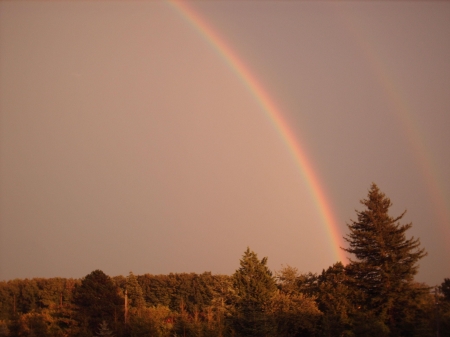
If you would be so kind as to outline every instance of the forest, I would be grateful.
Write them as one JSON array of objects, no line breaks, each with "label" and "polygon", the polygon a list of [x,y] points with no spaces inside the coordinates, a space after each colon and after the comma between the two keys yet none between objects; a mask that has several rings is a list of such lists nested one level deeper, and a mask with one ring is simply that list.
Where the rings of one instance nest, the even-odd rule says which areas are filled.
[{"label": "forest", "polygon": [[52,278],[17,279],[0,282],[0,336],[75,336],[80,337],[103,336],[129,337],[148,336],[160,337],[179,336],[222,336],[278,336],[282,337],[315,336],[450,336],[450,278],[445,278],[439,287],[432,287],[415,281],[419,260],[427,254],[418,239],[406,236],[411,224],[400,224],[404,214],[393,217],[388,213],[392,203],[388,197],[372,183],[366,199],[360,200],[365,209],[357,212],[357,220],[348,224],[349,233],[345,238],[348,245],[344,250],[352,257],[347,265],[338,262],[318,273],[299,273],[297,269],[289,266],[273,272],[267,267],[267,257],[260,258],[249,247],[244,251],[237,270],[231,275],[214,275],[210,273],[171,273],[167,275],[135,275],[131,272],[126,276],[109,276],[100,270],[95,270],[81,279]]}]

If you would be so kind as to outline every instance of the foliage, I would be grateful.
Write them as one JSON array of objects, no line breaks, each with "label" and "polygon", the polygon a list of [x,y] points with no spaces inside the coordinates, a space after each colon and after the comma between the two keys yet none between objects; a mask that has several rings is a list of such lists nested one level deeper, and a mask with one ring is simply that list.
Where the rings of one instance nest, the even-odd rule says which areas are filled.
[{"label": "foliage", "polygon": [[317,296],[317,301],[319,309],[323,314],[320,320],[319,326],[320,336],[344,336],[349,335],[352,328],[352,317],[355,312],[354,299],[355,301],[355,295],[354,291],[350,289],[346,283],[347,279],[344,266],[341,262],[337,262],[324,271],[317,277],[317,281],[312,284],[313,295]]},{"label": "foliage", "polygon": [[[201,273],[173,273],[166,275],[134,275],[110,277],[97,269],[80,280],[59,278],[18,279],[0,282],[0,336],[86,337],[114,335],[118,337],[152,336],[157,337],[182,336],[214,337],[263,336],[295,337],[306,336],[326,337],[337,336],[355,337],[362,336],[450,336],[450,279],[446,278],[433,294],[426,285],[413,282],[418,267],[417,262],[426,255],[417,238],[406,239],[406,232],[411,226],[398,223],[404,216],[391,217],[388,212],[392,204],[376,185],[371,185],[367,200],[361,200],[366,209],[357,213],[358,219],[348,225],[350,232],[346,238],[349,245],[345,250],[356,257],[346,266],[339,262],[323,270],[321,274],[307,273],[300,274],[296,268],[286,266],[274,277],[267,266],[267,258],[260,259],[248,248],[244,253],[238,270],[232,275],[213,275],[209,272]],[[125,324],[125,290],[128,298],[127,319]]]},{"label": "foliage", "polygon": [[113,335],[112,331],[108,328],[108,323],[104,320],[100,323],[96,336],[113,336]]},{"label": "foliage", "polygon": [[442,291],[444,301],[449,302],[450,302],[450,278],[445,278],[441,285],[440,284],[440,288],[439,286],[441,293]]},{"label": "foliage", "polygon": [[276,294],[272,300],[271,312],[276,326],[276,336],[284,336],[288,337],[293,336],[311,336],[315,331],[317,322],[321,315],[316,303],[313,298],[303,294],[287,294],[280,291]]},{"label": "foliage", "polygon": [[99,325],[104,321],[111,323],[118,320],[118,317],[122,317],[123,300],[119,294],[119,290],[114,284],[111,279],[100,270],[95,270],[89,274],[81,281],[81,285],[77,286],[74,291],[74,303],[77,307],[79,316],[79,322],[89,330],[94,332]]},{"label": "foliage", "polygon": [[436,315],[435,320],[436,329],[441,333],[441,336],[450,336],[450,279],[446,277],[441,284],[439,290],[442,296],[436,296],[435,302],[437,307],[435,311],[436,311]]},{"label": "foliage", "polygon": [[0,337],[5,337],[9,335],[9,331],[7,322],[3,320],[0,320]]},{"label": "foliage", "polygon": [[149,318],[149,322],[154,332],[153,335],[156,337],[162,337],[168,335],[172,329],[173,325],[173,314],[168,307],[162,306],[158,306],[154,307],[146,308],[147,312],[147,317]]},{"label": "foliage", "polygon": [[278,291],[272,299],[271,307],[273,318],[276,324],[276,335],[281,337],[305,336],[312,336],[315,332],[317,323],[322,314],[319,310],[314,296],[311,296],[306,293],[300,291],[299,282],[300,277],[296,268],[288,266],[282,269],[277,275],[278,285]]},{"label": "foliage", "polygon": [[376,185],[372,184],[368,194],[368,198],[360,202],[367,208],[362,211],[357,211],[358,221],[352,221],[348,226],[350,233],[345,239],[349,244],[349,248],[344,250],[356,256],[356,260],[351,260],[347,267],[348,283],[359,297],[356,301],[366,316],[365,321],[370,323],[365,331],[378,331],[379,336],[390,332],[396,334],[399,322],[405,314],[406,302],[429,289],[413,287],[413,279],[418,267],[417,262],[426,255],[424,249],[420,249],[420,240],[415,238],[406,239],[405,232],[411,228],[411,224],[402,225],[398,222],[406,213],[394,218],[389,215],[389,209],[392,205],[391,201],[380,191]]},{"label": "foliage", "polygon": [[137,309],[138,311],[145,307],[145,302],[142,289],[137,280],[137,279],[132,272],[130,272],[126,280],[126,285],[125,285],[127,292],[130,306]]},{"label": "foliage", "polygon": [[233,284],[236,294],[236,298],[235,307],[236,311],[233,320],[233,328],[238,336],[269,336],[275,334],[275,325],[270,316],[271,309],[270,306],[277,289],[275,280],[267,266],[267,257],[260,260],[254,252],[247,248],[240,262],[240,268],[233,274]]},{"label": "foliage", "polygon": [[203,312],[212,302],[216,294],[220,293],[222,288],[223,278],[229,279],[229,276],[215,275],[214,277],[209,271],[201,274],[189,273],[181,273],[177,274],[171,273],[168,275],[153,275],[147,274],[136,277],[142,289],[145,302],[150,306],[155,306],[160,305],[169,307],[173,311],[179,311],[181,303],[183,302],[188,313],[192,314],[197,310]]}]

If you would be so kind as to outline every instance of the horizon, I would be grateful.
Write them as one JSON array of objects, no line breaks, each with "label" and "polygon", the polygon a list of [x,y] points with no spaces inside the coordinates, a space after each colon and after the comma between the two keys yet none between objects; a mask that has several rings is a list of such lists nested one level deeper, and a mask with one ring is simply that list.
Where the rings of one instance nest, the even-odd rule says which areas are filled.
[{"label": "horizon", "polygon": [[338,249],[348,231],[346,224],[354,218],[373,181],[392,200],[391,217],[408,210],[402,224],[413,222],[407,237],[418,237],[429,255],[421,261],[416,281],[439,285],[450,273],[446,257],[450,251],[450,181],[445,177],[450,167],[448,123],[450,106],[446,90],[450,85],[450,70],[447,64],[450,53],[450,3],[413,3],[205,2],[191,1],[181,3],[159,2],[72,3],[0,2],[0,280],[51,276],[79,278],[98,268],[109,275],[125,275],[132,269],[136,275],[191,272],[230,275],[238,266],[242,252],[249,246],[261,257],[268,257],[268,265],[273,272],[288,264],[303,273],[319,273],[347,255]]}]

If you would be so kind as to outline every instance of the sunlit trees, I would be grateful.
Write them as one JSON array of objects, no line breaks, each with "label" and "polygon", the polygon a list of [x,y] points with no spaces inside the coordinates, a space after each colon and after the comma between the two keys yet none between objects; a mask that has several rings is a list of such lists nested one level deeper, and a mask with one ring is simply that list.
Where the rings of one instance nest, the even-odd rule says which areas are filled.
[{"label": "sunlit trees", "polygon": [[299,277],[297,269],[289,266],[282,269],[277,275],[278,285],[278,292],[272,297],[271,306],[271,311],[276,327],[276,336],[281,337],[310,336],[314,335],[317,323],[322,314],[319,310],[314,296],[310,296],[306,292],[302,292],[299,286]]},{"label": "sunlit trees", "polygon": [[129,303],[129,305],[133,308],[134,308],[139,312],[144,306],[145,308],[145,302],[142,289],[138,282],[136,277],[135,276],[131,271],[126,279],[126,285],[125,285],[128,297]]},{"label": "sunlit trees", "polygon": [[240,268],[233,274],[233,283],[236,294],[236,300],[235,305],[236,311],[233,320],[233,328],[238,336],[272,336],[275,332],[275,326],[270,316],[270,307],[272,299],[277,290],[275,280],[271,272],[267,266],[267,257],[260,260],[254,252],[247,248],[240,262]]},{"label": "sunlit trees", "polygon": [[411,224],[401,225],[398,221],[402,219],[405,213],[393,218],[389,214],[389,210],[392,205],[391,201],[379,189],[374,183],[373,183],[368,193],[368,198],[360,201],[366,208],[362,211],[357,211],[357,221],[352,221],[348,226],[350,232],[345,239],[349,244],[349,248],[343,249],[356,256],[355,260],[350,259],[347,271],[350,283],[356,290],[360,291],[361,297],[359,301],[360,309],[367,314],[366,321],[371,323],[367,329],[373,331],[378,330],[378,335],[394,333],[401,318],[409,300],[415,297],[418,292],[422,292],[427,289],[413,287],[413,280],[418,268],[417,262],[427,254],[421,249],[419,239],[406,239],[406,231],[411,228]]},{"label": "sunlit trees", "polygon": [[351,318],[354,312],[355,308],[354,302],[355,298],[355,294],[354,289],[350,289],[346,283],[347,276],[345,272],[345,267],[341,262],[337,262],[321,273],[317,278],[314,284],[311,285],[312,293],[316,296],[319,309],[323,314],[320,320],[319,328],[321,336],[346,336],[351,329],[352,322]]},{"label": "sunlit trees", "polygon": [[450,335],[450,279],[445,279],[434,295],[426,285],[414,282],[419,260],[426,255],[418,239],[405,237],[412,224],[403,225],[399,223],[403,216],[391,217],[389,211],[392,203],[373,183],[366,199],[361,201],[365,208],[357,213],[357,220],[350,223],[346,251],[354,256],[346,267],[339,261],[320,274],[310,273],[299,274],[295,268],[285,267],[274,277],[267,265],[267,258],[260,259],[248,248],[240,259],[240,267],[232,276],[221,275],[186,273],[163,275],[117,276],[112,279],[98,269],[80,280],[56,278],[15,280],[0,282],[0,336],[55,336],[92,337],[96,335],[126,337],[151,336],[157,337],[180,336],[236,337],[245,336],[271,337],[332,336],[363,337],[398,336],[435,336],[439,331],[441,336]]}]

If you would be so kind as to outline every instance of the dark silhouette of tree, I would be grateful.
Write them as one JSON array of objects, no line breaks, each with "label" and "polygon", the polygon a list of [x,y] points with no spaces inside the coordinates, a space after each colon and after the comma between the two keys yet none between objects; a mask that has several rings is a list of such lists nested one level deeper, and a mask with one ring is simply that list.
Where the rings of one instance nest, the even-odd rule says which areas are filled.
[{"label": "dark silhouette of tree", "polygon": [[450,278],[445,278],[441,285],[440,286],[440,290],[442,293],[444,297],[444,300],[450,302]]},{"label": "dark silhouette of tree", "polygon": [[360,201],[367,208],[362,211],[357,211],[357,221],[352,221],[348,226],[350,232],[345,239],[349,244],[349,248],[343,249],[356,256],[356,260],[351,259],[346,269],[349,277],[349,283],[360,295],[358,302],[361,310],[365,314],[365,318],[357,321],[365,321],[365,326],[360,328],[367,333],[371,332],[381,336],[390,333],[395,335],[399,324],[409,306],[409,302],[420,293],[427,292],[427,288],[414,286],[413,281],[414,276],[417,272],[419,260],[426,255],[425,250],[420,248],[420,240],[413,237],[409,239],[406,238],[406,231],[411,228],[412,224],[401,225],[398,221],[404,216],[405,212],[397,217],[391,217],[388,212],[393,203],[379,189],[376,184],[372,184],[368,194],[368,198]]},{"label": "dark silhouette of tree", "polygon": [[123,300],[119,294],[119,290],[114,284],[110,278],[100,270],[95,270],[82,279],[81,284],[75,288],[74,295],[74,302],[78,309],[80,323],[94,333],[104,320],[110,325],[115,321],[122,318],[123,306]]},{"label": "dark silhouette of tree", "polygon": [[450,336],[450,278],[445,278],[441,284],[439,288],[442,295],[439,299],[436,293],[435,304],[435,311],[436,315],[435,320],[435,327],[436,331],[439,331],[441,336]]}]

